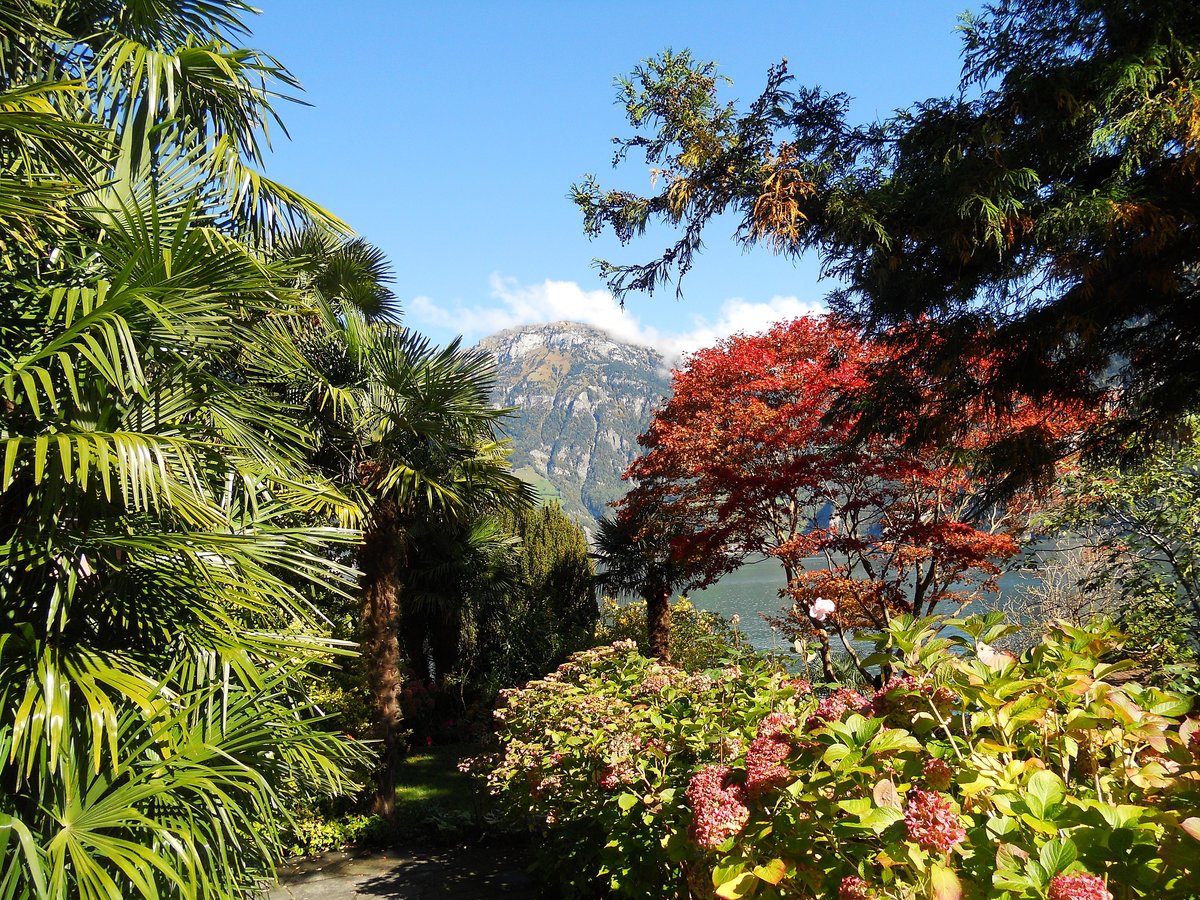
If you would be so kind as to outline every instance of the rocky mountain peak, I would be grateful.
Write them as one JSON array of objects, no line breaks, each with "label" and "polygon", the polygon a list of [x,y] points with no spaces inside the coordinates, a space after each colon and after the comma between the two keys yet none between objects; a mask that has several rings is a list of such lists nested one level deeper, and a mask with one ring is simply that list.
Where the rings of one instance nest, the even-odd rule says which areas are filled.
[{"label": "rocky mountain peak", "polygon": [[495,404],[518,410],[506,427],[513,441],[513,464],[518,473],[537,484],[545,493],[559,498],[564,510],[585,524],[605,513],[607,504],[626,491],[620,475],[638,452],[637,437],[647,427],[653,410],[670,394],[670,379],[662,357],[654,350],[621,341],[599,329],[571,321],[511,328],[481,340],[479,346],[495,355],[499,367]]}]

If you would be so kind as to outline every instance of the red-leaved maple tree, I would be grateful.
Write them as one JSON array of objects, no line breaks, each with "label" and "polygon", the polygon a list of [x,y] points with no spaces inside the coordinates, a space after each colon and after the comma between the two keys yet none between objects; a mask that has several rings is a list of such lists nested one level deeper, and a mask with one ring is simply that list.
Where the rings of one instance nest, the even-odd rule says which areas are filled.
[{"label": "red-leaved maple tree", "polygon": [[[829,635],[837,632],[853,654],[847,634],[857,628],[882,627],[897,611],[921,615],[959,605],[995,589],[1002,562],[1017,553],[1033,496],[1011,496],[1001,505],[989,500],[988,484],[974,475],[970,464],[975,452],[1037,429],[1073,427],[1074,417],[1016,402],[1006,410],[963,409],[963,428],[954,448],[915,449],[900,439],[856,434],[855,399],[882,350],[830,318],[808,317],[778,324],[762,335],[735,335],[690,356],[674,374],[674,393],[639,440],[646,450],[625,472],[635,485],[619,505],[622,516],[653,508],[658,522],[671,522],[671,534],[661,535],[689,565],[688,585],[704,587],[758,553],[780,559],[788,582],[780,591],[792,602],[776,622],[793,636],[816,636],[828,676],[832,674]],[[928,391],[936,391],[934,379],[924,379]]]}]

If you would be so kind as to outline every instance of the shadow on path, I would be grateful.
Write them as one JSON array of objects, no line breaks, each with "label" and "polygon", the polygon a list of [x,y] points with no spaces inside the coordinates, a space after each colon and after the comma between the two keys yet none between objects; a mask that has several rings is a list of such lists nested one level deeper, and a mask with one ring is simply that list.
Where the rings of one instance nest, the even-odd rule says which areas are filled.
[{"label": "shadow on path", "polygon": [[279,885],[268,894],[269,900],[350,900],[354,898],[403,898],[407,900],[432,900],[437,897],[455,900],[486,900],[497,897],[530,900],[542,896],[537,885],[527,872],[528,848],[518,843],[505,841],[472,844],[445,849],[380,853],[329,853],[317,858],[281,868]]}]

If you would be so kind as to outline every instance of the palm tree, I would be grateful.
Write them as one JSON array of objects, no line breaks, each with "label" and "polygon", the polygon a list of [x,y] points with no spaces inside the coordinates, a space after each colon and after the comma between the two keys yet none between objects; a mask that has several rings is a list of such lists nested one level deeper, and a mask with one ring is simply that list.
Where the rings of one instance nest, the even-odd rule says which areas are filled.
[{"label": "palm tree", "polygon": [[600,519],[595,537],[596,557],[600,567],[597,577],[599,585],[618,593],[640,594],[646,601],[648,643],[650,655],[668,663],[670,658],[670,600],[674,589],[686,581],[686,566],[676,556],[665,537],[667,533],[658,518],[645,507],[636,515],[625,513]]},{"label": "palm tree", "polygon": [[374,808],[385,817],[394,813],[395,769],[402,747],[402,718],[399,700],[407,668],[426,669],[431,652],[438,672],[453,666],[461,640],[468,567],[460,564],[491,549],[482,518],[491,510],[528,505],[535,498],[531,488],[509,472],[507,443],[497,437],[507,411],[490,406],[495,363],[483,352],[462,349],[458,341],[442,349],[401,326],[390,289],[391,271],[380,251],[360,240],[349,240],[325,229],[311,228],[276,244],[271,257],[294,272],[293,285],[309,300],[310,313],[277,325],[285,338],[303,347],[306,362],[289,391],[303,408],[306,427],[320,438],[310,460],[355,498],[365,512],[363,544],[359,547],[361,638],[381,749]]},{"label": "palm tree", "polygon": [[364,626],[363,646],[374,703],[382,757],[377,776],[374,809],[389,818],[395,810],[395,770],[401,750],[402,631],[405,596],[411,571],[428,562],[414,558],[422,545],[415,539],[431,520],[453,524],[469,520],[471,511],[482,507],[523,506],[535,501],[534,489],[510,472],[505,444],[498,440],[498,430],[507,411],[490,406],[495,371],[492,359],[482,351],[462,349],[457,341],[435,350],[425,338],[403,330],[379,328],[375,333],[368,413],[371,428],[358,469],[359,484],[373,498],[359,555]]},{"label": "palm tree", "polygon": [[507,443],[497,436],[507,411],[490,406],[495,364],[485,353],[462,349],[458,341],[443,349],[401,326],[390,286],[391,270],[382,254],[366,242],[314,227],[275,243],[271,258],[293,271],[293,286],[309,301],[309,313],[278,325],[287,340],[302,346],[306,361],[289,390],[303,408],[306,427],[320,438],[310,460],[356,499],[365,512],[363,544],[359,547],[361,638],[381,751],[374,808],[387,817],[394,811],[394,772],[402,747],[402,718],[399,700],[406,669],[428,669],[430,653],[435,659],[434,671],[445,673],[453,664],[462,640],[469,558],[476,563],[496,546],[486,539],[483,518],[493,510],[530,504],[534,491],[509,471]]},{"label": "palm tree", "polygon": [[0,613],[7,624],[0,646],[0,897],[243,896],[279,854],[277,829],[291,790],[346,790],[359,751],[318,727],[298,686],[297,672],[334,647],[319,638],[298,582],[346,593],[355,574],[322,551],[330,543],[354,544],[358,533],[343,528],[295,526],[305,516],[350,521],[355,504],[307,464],[311,437],[272,386],[305,358],[278,323],[296,316],[288,301],[290,271],[256,253],[290,219],[320,212],[252,173],[260,129],[271,116],[269,91],[257,79],[287,74],[223,37],[240,31],[240,2],[47,4],[18,0],[0,10],[0,218],[5,231],[0,277]]},{"label": "palm tree", "polygon": [[479,650],[477,629],[481,609],[496,605],[508,606],[524,586],[517,553],[520,539],[505,533],[498,520],[485,508],[474,508],[453,519],[431,518],[414,526],[409,535],[412,565],[405,576],[406,583],[401,612],[403,649],[409,663],[420,677],[442,684],[448,675],[460,671],[465,659],[469,662]]}]

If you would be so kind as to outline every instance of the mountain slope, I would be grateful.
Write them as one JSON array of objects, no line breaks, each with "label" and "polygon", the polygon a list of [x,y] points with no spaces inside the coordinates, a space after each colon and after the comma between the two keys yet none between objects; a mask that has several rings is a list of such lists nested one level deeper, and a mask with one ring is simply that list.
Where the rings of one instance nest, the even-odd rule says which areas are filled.
[{"label": "mountain slope", "polygon": [[647,427],[652,412],[670,392],[670,378],[660,355],[648,348],[623,343],[595,328],[575,323],[562,322],[513,328],[484,339],[478,345],[496,356],[499,373],[496,405],[516,407],[517,412],[506,428],[514,441],[513,466],[552,495],[557,492],[565,512],[582,522],[604,515],[607,503],[621,496],[626,489],[619,477],[638,450],[637,437]]}]

